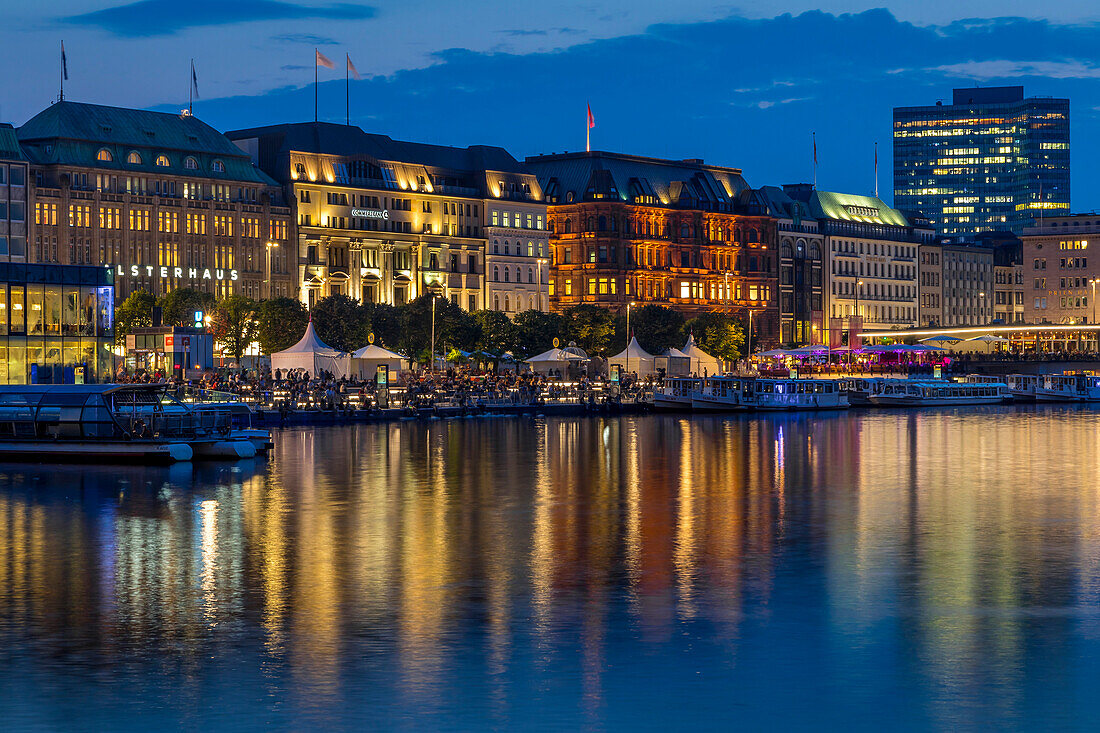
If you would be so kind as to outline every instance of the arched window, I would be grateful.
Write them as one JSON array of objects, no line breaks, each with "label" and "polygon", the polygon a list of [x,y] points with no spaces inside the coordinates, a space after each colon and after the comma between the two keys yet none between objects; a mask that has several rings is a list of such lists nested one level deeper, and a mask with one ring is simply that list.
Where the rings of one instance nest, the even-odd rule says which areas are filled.
[{"label": "arched window", "polygon": [[571,219],[566,218],[564,225],[564,233],[568,234],[572,232],[572,228]]},{"label": "arched window", "polygon": [[781,257],[786,258],[793,258],[794,254],[793,249],[789,241],[785,240],[781,247]]},{"label": "arched window", "polygon": [[587,225],[585,231],[595,231],[595,217],[589,216],[586,223]]},{"label": "arched window", "polygon": [[140,155],[137,151],[131,151],[128,156],[127,161],[130,164],[134,165],[138,165],[142,164],[142,159]]},{"label": "arched window", "polygon": [[303,163],[295,163],[294,168],[295,178],[302,178],[306,177],[306,169]]},{"label": "arched window", "polygon": [[535,296],[532,295],[530,298],[530,309],[534,309],[537,307],[536,304]]},{"label": "arched window", "polygon": [[499,254],[500,250],[499,247],[499,240],[494,240],[494,254]]},{"label": "arched window", "polygon": [[748,234],[748,242],[753,243],[758,242],[758,234],[757,230],[753,228],[754,229],[749,229]]},{"label": "arched window", "polygon": [[192,170],[197,170],[198,166],[198,161],[193,157],[189,156],[185,158],[184,165],[185,169]]},{"label": "arched window", "polygon": [[113,162],[113,157],[110,151],[105,148],[99,150],[96,156],[97,161],[109,162]]},{"label": "arched window", "polygon": [[499,267],[494,265],[493,272],[493,280],[499,282]]},{"label": "arched window", "polygon": [[504,304],[504,308],[505,312],[509,312],[511,310],[510,303],[510,296],[506,294],[505,297]]},{"label": "arched window", "polygon": [[605,215],[600,215],[598,219],[598,231],[606,231],[607,227],[607,219]]},{"label": "arched window", "polygon": [[225,169],[224,162],[221,160],[215,159],[212,164],[212,171],[218,173],[224,173]]},{"label": "arched window", "polygon": [[510,255],[510,245],[508,241],[504,241],[504,254],[508,255],[509,253]]},{"label": "arched window", "polygon": [[504,282],[510,282],[510,268],[506,266],[505,265],[504,272]]},{"label": "arched window", "polygon": [[162,154],[157,156],[155,163],[156,166],[161,167],[167,167],[171,165],[167,156]]},{"label": "arched window", "polygon": [[821,252],[819,247],[817,243],[811,243],[809,250],[809,255],[812,260],[821,260]]},{"label": "arched window", "polygon": [[494,294],[493,303],[493,310],[498,311],[500,310],[500,303],[499,294]]}]

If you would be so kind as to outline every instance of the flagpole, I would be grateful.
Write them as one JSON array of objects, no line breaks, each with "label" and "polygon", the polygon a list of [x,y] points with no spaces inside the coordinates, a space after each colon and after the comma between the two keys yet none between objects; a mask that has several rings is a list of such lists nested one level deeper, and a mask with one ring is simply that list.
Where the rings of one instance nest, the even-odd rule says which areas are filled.
[{"label": "flagpole", "polygon": [[319,122],[318,121],[318,52],[315,47],[315,123]]},{"label": "flagpole", "polygon": [[817,158],[816,135],[816,131],[812,132],[813,148],[813,188],[817,190],[817,165],[818,163]]},{"label": "flagpole", "polygon": [[874,144],[875,153],[874,156],[874,191],[875,199],[879,197],[878,163],[877,146],[877,140]]},{"label": "flagpole", "polygon": [[63,39],[61,42],[61,58],[60,81],[60,85],[59,102],[64,100],[64,83],[65,69],[64,50]]},{"label": "flagpole", "polygon": [[346,125],[350,127],[350,56],[346,51],[346,62],[345,66],[346,70]]},{"label": "flagpole", "polygon": [[191,77],[188,84],[189,88],[189,99],[188,114],[193,116],[193,102],[194,82],[195,74],[193,57],[191,60]]},{"label": "flagpole", "polygon": [[586,152],[590,152],[590,131],[591,127],[589,122],[589,118],[586,114]]}]

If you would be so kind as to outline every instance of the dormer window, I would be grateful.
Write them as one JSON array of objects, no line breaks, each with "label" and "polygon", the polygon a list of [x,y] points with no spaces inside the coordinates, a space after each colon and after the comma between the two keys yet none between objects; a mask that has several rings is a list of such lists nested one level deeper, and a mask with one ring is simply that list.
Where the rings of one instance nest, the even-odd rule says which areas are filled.
[{"label": "dormer window", "polygon": [[306,169],[303,163],[298,162],[294,166],[294,170],[295,178],[306,178]]},{"label": "dormer window", "polygon": [[225,173],[225,167],[223,161],[219,160],[214,160],[212,164],[212,171],[216,173]]},{"label": "dormer window", "polygon": [[110,151],[104,148],[99,150],[96,156],[97,161],[106,162],[113,162],[113,157]]},{"label": "dormer window", "polygon": [[167,156],[162,154],[162,155],[157,156],[155,163],[156,166],[161,167],[167,167],[171,165]]},{"label": "dormer window", "polygon": [[131,151],[128,156],[127,161],[129,164],[136,165],[142,165],[142,159],[140,155],[137,151]]},{"label": "dormer window", "polygon": [[190,170],[198,170],[198,161],[193,157],[189,156],[185,158],[184,165],[185,169]]}]

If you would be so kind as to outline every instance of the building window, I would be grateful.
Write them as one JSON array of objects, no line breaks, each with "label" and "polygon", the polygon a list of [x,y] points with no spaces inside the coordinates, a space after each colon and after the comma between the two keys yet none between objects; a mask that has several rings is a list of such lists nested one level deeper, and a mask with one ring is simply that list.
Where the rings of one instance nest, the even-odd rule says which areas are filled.
[{"label": "building window", "polygon": [[197,170],[198,166],[197,160],[193,157],[189,156],[185,158],[184,165],[185,169],[192,170]]},{"label": "building window", "polygon": [[104,148],[99,150],[96,156],[97,161],[109,162],[113,161],[113,157],[110,151]]},{"label": "building window", "polygon": [[163,167],[168,167],[170,164],[169,160],[167,156],[162,154],[163,155],[158,155],[155,162],[156,166]]},{"label": "building window", "polygon": [[225,169],[224,162],[220,160],[214,160],[212,164],[212,171],[218,173],[224,173]]},{"label": "building window", "polygon": [[136,151],[131,151],[128,156],[127,161],[129,164],[136,165],[141,165],[142,161],[140,154]]}]

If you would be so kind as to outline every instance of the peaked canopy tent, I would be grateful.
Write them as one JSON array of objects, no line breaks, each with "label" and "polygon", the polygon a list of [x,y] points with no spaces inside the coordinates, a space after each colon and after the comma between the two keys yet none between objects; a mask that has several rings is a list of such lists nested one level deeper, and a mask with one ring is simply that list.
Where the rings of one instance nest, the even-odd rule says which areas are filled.
[{"label": "peaked canopy tent", "polygon": [[690,357],[679,349],[672,347],[654,359],[655,367],[658,370],[664,369],[666,376],[685,376],[691,373],[690,365],[691,361]]},{"label": "peaked canopy tent", "polygon": [[636,337],[632,337],[626,348],[622,352],[610,358],[609,365],[620,365],[623,371],[627,373],[636,373],[640,377],[655,374],[655,360],[653,355],[645,351],[637,341]]},{"label": "peaked canopy tent", "polygon": [[587,360],[572,350],[557,348],[552,348],[547,351],[525,360],[536,373],[547,374],[553,370],[565,371],[571,363],[580,363]]},{"label": "peaked canopy tent", "polygon": [[689,338],[681,351],[689,358],[690,362],[689,368],[691,373],[701,375],[706,374],[709,376],[721,373],[721,365],[718,359],[706,353],[696,345],[693,334],[689,334]]},{"label": "peaked canopy tent", "polygon": [[303,336],[299,342],[285,350],[271,354],[272,370],[280,369],[283,373],[293,370],[303,370],[313,377],[317,377],[321,371],[329,372],[338,378],[348,376],[351,365],[350,355],[330,347],[319,339],[310,320]]},{"label": "peaked canopy tent", "polygon": [[373,379],[377,371],[378,366],[386,365],[391,373],[395,373],[407,369],[407,362],[401,355],[371,343],[351,354],[351,373],[362,379]]}]

